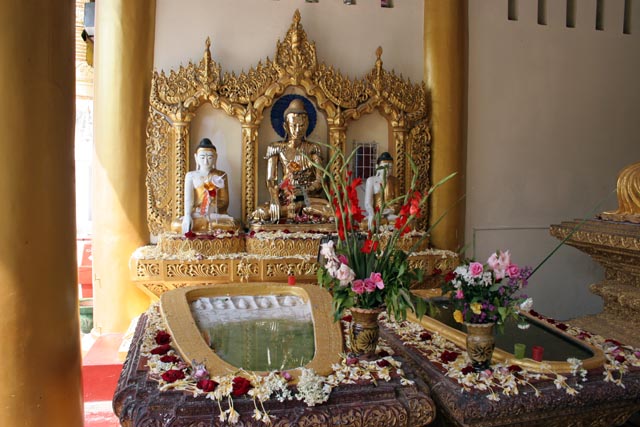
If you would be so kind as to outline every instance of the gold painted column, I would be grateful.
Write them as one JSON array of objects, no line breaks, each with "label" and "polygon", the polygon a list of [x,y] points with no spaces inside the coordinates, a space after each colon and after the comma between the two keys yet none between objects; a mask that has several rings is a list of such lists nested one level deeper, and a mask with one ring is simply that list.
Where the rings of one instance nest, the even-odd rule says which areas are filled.
[{"label": "gold painted column", "polygon": [[147,308],[150,299],[130,281],[129,259],[135,249],[150,242],[146,219],[145,161],[145,131],[153,61],[155,22],[155,0],[110,0],[97,2],[96,25],[94,112],[93,209],[94,326],[97,333],[124,332],[132,319]]},{"label": "gold painted column", "polygon": [[82,427],[81,357],[79,329],[75,238],[74,137],[74,1],[33,0],[28,2],[0,2],[0,95],[0,128],[3,134],[0,140],[0,198],[3,206],[0,224],[0,333],[3,367],[0,371],[0,426]]},{"label": "gold painted column", "polygon": [[467,71],[468,5],[467,0],[425,0],[424,13],[425,78],[432,102],[432,171],[431,182],[436,183],[453,172],[457,171],[458,175],[436,190],[431,197],[430,216],[430,225],[445,215],[432,232],[431,243],[436,247],[441,249],[458,250],[464,243],[465,202],[458,200],[465,194],[466,164],[466,151]]}]

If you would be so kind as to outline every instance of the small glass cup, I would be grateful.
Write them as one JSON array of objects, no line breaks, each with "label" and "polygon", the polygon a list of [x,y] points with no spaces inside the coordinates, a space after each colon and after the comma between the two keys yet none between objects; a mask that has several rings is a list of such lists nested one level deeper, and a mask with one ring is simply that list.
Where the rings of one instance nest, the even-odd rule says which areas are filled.
[{"label": "small glass cup", "polygon": [[523,359],[525,355],[526,347],[526,345],[522,343],[517,343],[515,344],[514,345],[514,355],[516,359]]},{"label": "small glass cup", "polygon": [[544,348],[542,346],[536,345],[532,347],[532,358],[536,361],[541,362],[543,359]]}]

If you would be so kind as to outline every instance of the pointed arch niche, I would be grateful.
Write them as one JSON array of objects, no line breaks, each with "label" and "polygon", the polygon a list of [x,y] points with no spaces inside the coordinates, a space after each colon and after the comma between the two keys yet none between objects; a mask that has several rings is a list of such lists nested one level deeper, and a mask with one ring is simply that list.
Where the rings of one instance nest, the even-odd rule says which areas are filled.
[{"label": "pointed arch niche", "polygon": [[[361,78],[351,79],[343,75],[333,66],[317,62],[315,42],[309,41],[301,23],[300,13],[296,11],[283,41],[277,41],[275,58],[259,60],[254,68],[239,75],[221,71],[221,66],[212,60],[208,38],[202,60],[169,72],[154,72],[150,100],[150,113],[147,128],[147,168],[148,220],[150,231],[156,235],[169,230],[171,221],[182,215],[184,196],[184,177],[190,166],[193,150],[199,139],[206,136],[212,139],[222,153],[218,167],[230,174],[232,195],[239,208],[230,207],[231,213],[244,220],[265,198],[263,164],[264,151],[269,142],[279,139],[270,124],[270,108],[281,95],[293,93],[305,96],[315,105],[318,115],[318,125],[308,139],[325,143],[344,152],[350,148],[346,135],[354,135],[352,139],[380,140],[382,151],[390,151],[396,159],[396,174],[405,190],[411,180],[410,155],[418,167],[418,186],[425,189],[429,186],[430,138],[428,125],[427,90],[423,83],[415,84],[383,68],[381,47],[376,50],[374,63],[370,72]],[[379,122],[381,118],[386,121],[387,136],[384,141],[377,135],[362,135],[367,127],[354,124],[363,119],[375,124],[374,129],[385,129]],[[221,112],[239,123],[235,126],[227,119],[222,119]]]}]

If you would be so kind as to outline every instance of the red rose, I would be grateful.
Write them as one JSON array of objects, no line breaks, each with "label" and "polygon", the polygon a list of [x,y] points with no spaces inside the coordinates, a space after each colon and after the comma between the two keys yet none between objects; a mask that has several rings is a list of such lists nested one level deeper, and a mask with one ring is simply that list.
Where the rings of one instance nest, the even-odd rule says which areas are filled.
[{"label": "red rose", "polygon": [[443,364],[445,364],[455,361],[459,355],[459,353],[446,350],[441,354],[440,359]]},{"label": "red rose", "polygon": [[161,345],[151,350],[151,354],[159,355],[163,355],[167,353],[171,350],[171,346],[168,344],[163,344],[165,345]]},{"label": "red rose", "polygon": [[626,358],[622,355],[619,354],[615,356],[615,361],[619,362],[620,363],[624,363],[626,360]]},{"label": "red rose", "polygon": [[196,238],[196,234],[194,232],[190,231],[189,231],[185,233],[185,236],[188,240],[192,240]]},{"label": "red rose", "polygon": [[475,371],[473,367],[469,365],[468,365],[462,369],[461,372],[463,375],[467,375],[474,372]]},{"label": "red rose", "polygon": [[452,271],[449,271],[445,276],[444,280],[446,281],[444,282],[450,282],[456,278],[456,274]]},{"label": "red rose", "polygon": [[420,334],[420,339],[424,341],[428,341],[432,339],[432,335],[431,334],[427,332],[424,332]]},{"label": "red rose", "polygon": [[382,350],[378,353],[378,357],[382,357],[380,358],[386,357],[390,355],[387,351],[383,350]]},{"label": "red rose", "polygon": [[233,384],[232,395],[236,397],[242,396],[248,392],[252,387],[250,381],[243,377],[238,377],[233,378]]},{"label": "red rose", "polygon": [[186,378],[182,370],[178,370],[172,369],[165,372],[161,375],[163,380],[169,383],[175,382],[177,380]]},{"label": "red rose", "polygon": [[509,372],[514,373],[520,372],[523,369],[520,366],[516,365],[512,365],[508,367]]},{"label": "red rose", "polygon": [[558,328],[562,330],[562,331],[566,331],[568,328],[569,327],[565,324],[563,323],[559,323],[555,326]]},{"label": "red rose", "polygon": [[440,275],[442,272],[442,270],[436,267],[436,268],[433,269],[432,274],[433,275]]},{"label": "red rose", "polygon": [[352,320],[352,316],[350,315],[345,315],[347,316],[343,316],[341,320],[345,322],[351,322]]},{"label": "red rose", "polygon": [[160,358],[161,363],[162,362],[167,363],[175,363],[179,361],[179,358],[173,355],[166,355]]},{"label": "red rose", "polygon": [[202,379],[197,382],[197,387],[205,392],[210,392],[214,391],[218,384],[218,383],[212,380],[206,379]]},{"label": "red rose", "polygon": [[359,363],[359,359],[356,357],[347,357],[346,362],[347,365],[349,366],[356,365]]},{"label": "red rose", "polygon": [[385,359],[380,359],[382,360],[379,360],[375,363],[380,367],[386,367],[390,365],[390,362]]},{"label": "red rose", "polygon": [[164,331],[158,331],[155,338],[155,342],[159,345],[169,344],[171,340],[171,335]]}]

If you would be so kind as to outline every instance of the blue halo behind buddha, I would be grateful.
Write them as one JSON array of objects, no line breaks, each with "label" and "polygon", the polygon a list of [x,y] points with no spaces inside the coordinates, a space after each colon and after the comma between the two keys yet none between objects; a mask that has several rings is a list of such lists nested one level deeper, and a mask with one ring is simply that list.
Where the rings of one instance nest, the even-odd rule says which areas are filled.
[{"label": "blue halo behind buddha", "polygon": [[271,123],[273,128],[280,137],[286,138],[286,135],[284,127],[284,112],[287,108],[292,100],[296,99],[300,99],[303,101],[304,107],[307,113],[309,125],[305,136],[309,136],[315,128],[317,117],[316,109],[310,100],[303,96],[295,94],[290,94],[280,97],[274,104],[271,111]]}]

